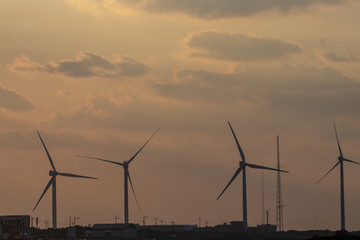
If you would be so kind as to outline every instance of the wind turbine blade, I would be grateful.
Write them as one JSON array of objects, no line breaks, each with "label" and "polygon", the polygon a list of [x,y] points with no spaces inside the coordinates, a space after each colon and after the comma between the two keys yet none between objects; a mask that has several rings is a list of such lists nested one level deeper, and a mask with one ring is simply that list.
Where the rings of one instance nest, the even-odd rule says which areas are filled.
[{"label": "wind turbine blade", "polygon": [[333,169],[337,167],[338,164],[339,166],[340,161],[338,161],[334,166],[334,167],[329,170],[321,179],[316,182],[316,184],[317,184],[330,173]]},{"label": "wind turbine blade", "polygon": [[289,172],[285,170],[281,170],[273,168],[262,166],[253,164],[249,164],[248,162],[247,166],[249,166],[251,168],[261,169],[270,170],[283,172],[287,173]]},{"label": "wind turbine blade", "polygon": [[359,163],[355,161],[350,160],[345,158],[342,158],[343,160],[349,162],[354,163],[360,165],[360,163]]},{"label": "wind turbine blade", "polygon": [[228,124],[231,130],[237,145],[242,161],[246,162],[245,161],[245,156],[242,150],[235,134],[231,125],[229,121],[228,120]]},{"label": "wind turbine blade", "polygon": [[337,132],[335,122],[334,123],[334,128],[336,136],[338,146],[341,158],[342,157],[343,157],[342,151],[340,145]]},{"label": "wind turbine blade", "polygon": [[43,192],[38,201],[33,209],[33,211],[34,211],[43,197],[53,182],[53,177],[52,177],[46,186]]},{"label": "wind turbine blade", "polygon": [[112,161],[104,159],[92,157],[84,156],[74,156],[76,157],[85,158],[97,160],[103,161],[111,163],[118,165],[124,166],[124,164],[119,162]]},{"label": "wind turbine blade", "polygon": [[50,155],[47,149],[41,136],[39,132],[37,130],[37,133],[40,139],[45,150],[51,165],[54,171],[56,172],[56,170],[54,164]]},{"label": "wind turbine blade", "polygon": [[229,182],[221,193],[218,197],[217,200],[220,198],[225,191],[230,185],[237,176],[241,171],[244,167],[243,166],[238,168],[233,176]]},{"label": "wind turbine blade", "polygon": [[138,208],[140,212],[140,214],[142,214],[138,201],[135,193],[133,185],[131,179],[129,171],[127,171],[127,175],[130,183],[131,188],[135,198],[137,205]]},{"label": "wind turbine blade", "polygon": [[139,150],[135,153],[135,155],[128,160],[127,163],[130,164],[130,163],[137,155],[137,154],[141,153],[140,152],[148,143],[155,135],[160,129],[160,127],[150,138]]},{"label": "wind turbine blade", "polygon": [[62,173],[58,172],[57,175],[62,176],[68,177],[83,178],[93,179],[97,179],[99,178],[85,176],[73,174],[67,173]]}]

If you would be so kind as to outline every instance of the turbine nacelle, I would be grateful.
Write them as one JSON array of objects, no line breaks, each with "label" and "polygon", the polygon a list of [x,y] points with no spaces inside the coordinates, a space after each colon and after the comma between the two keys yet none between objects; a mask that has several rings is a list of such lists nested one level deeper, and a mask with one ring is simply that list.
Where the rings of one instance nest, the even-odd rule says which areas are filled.
[{"label": "turbine nacelle", "polygon": [[53,171],[54,170],[50,170],[49,172],[49,176],[55,177],[59,174],[58,173]]},{"label": "turbine nacelle", "polygon": [[242,168],[248,165],[245,161],[240,161],[239,164],[240,168]]}]

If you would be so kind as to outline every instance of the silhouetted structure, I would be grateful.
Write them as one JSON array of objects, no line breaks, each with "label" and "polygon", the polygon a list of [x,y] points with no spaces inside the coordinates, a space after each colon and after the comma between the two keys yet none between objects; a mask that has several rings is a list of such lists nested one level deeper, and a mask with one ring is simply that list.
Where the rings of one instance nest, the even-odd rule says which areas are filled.
[{"label": "silhouetted structure", "polygon": [[247,221],[247,207],[246,178],[246,167],[254,168],[257,169],[261,169],[285,172],[288,172],[286,171],[262,166],[248,163],[245,160],[245,156],[241,148],[236,136],[230,123],[229,121],[228,124],[230,128],[238,148],[240,155],[242,161],[239,162],[239,167],[224,189],[218,197],[217,199],[219,199],[226,190],[241,171],[243,171],[243,220],[242,224],[246,227],[248,226]]},{"label": "silhouetted structure", "polygon": [[6,216],[0,216],[0,239],[30,238],[30,216],[28,215],[10,215]]},{"label": "silhouetted structure", "polygon": [[128,180],[130,183],[130,185],[135,198],[137,204],[139,208],[140,209],[135,193],[132,183],[129,171],[128,169],[131,162],[140,152],[148,143],[155,135],[159,130],[159,128],[150,138],[128,161],[124,161],[123,163],[119,162],[112,161],[100,158],[91,157],[85,156],[76,156],[79,157],[93,159],[102,161],[110,163],[117,165],[122,166],[124,170],[124,218],[125,224],[129,224],[129,217],[128,198]]},{"label": "silhouetted structure", "polygon": [[90,233],[91,234],[86,237],[89,239],[109,239],[128,238],[136,238],[137,236],[137,226],[134,224],[96,224],[91,228]]},{"label": "silhouetted structure", "polygon": [[56,193],[56,176],[72,177],[81,178],[97,179],[98,178],[84,176],[67,173],[65,173],[57,172],[55,168],[54,164],[50,155],[39,133],[40,132],[37,132],[40,139],[45,150],[50,163],[53,169],[49,171],[49,176],[51,176],[50,180],[46,186],[43,192],[35,206],[33,210],[34,211],[45,194],[50,187],[51,185],[52,187],[52,216],[53,220],[52,224],[54,229],[58,228],[57,227],[57,214]]},{"label": "silhouetted structure", "polygon": [[[276,208],[276,222],[277,230],[280,231],[284,231],[283,214],[282,194],[281,185],[281,180],[280,171],[278,171],[277,174],[277,181]],[[277,169],[280,170],[280,162],[279,143],[279,136],[277,136]]]},{"label": "silhouetted structure", "polygon": [[276,225],[266,224],[262,224],[264,225],[258,225],[257,228],[257,232],[267,233],[272,232],[276,232],[276,227],[277,229]]},{"label": "silhouetted structure", "polygon": [[165,232],[171,232],[176,231],[174,232],[191,231],[197,229],[197,226],[193,224],[179,224],[181,225],[176,224],[173,224],[169,225],[152,225],[140,226],[139,229],[148,229]]},{"label": "silhouetted structure", "polygon": [[334,166],[334,167],[329,170],[317,183],[318,183],[324,178],[335,168],[340,164],[340,196],[341,204],[340,202],[341,212],[341,230],[344,231],[346,230],[345,225],[345,209],[344,190],[344,174],[343,165],[344,161],[357,164],[360,165],[360,163],[344,158],[342,152],[339,141],[336,129],[335,122],[334,124],[334,128],[337,141],[337,143],[340,155],[337,162]]}]

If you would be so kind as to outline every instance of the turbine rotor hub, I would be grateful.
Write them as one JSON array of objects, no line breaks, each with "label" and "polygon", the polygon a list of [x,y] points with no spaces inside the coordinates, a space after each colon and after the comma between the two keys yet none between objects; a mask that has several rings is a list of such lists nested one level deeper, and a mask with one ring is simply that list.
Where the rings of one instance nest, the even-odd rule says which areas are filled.
[{"label": "turbine rotor hub", "polygon": [[55,172],[52,170],[49,171],[49,176],[56,176],[57,174],[57,172]]}]

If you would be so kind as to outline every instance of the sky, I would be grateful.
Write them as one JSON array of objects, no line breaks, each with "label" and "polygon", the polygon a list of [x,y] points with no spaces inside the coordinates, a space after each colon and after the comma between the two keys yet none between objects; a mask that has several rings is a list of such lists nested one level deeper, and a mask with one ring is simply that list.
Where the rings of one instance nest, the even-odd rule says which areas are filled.
[{"label": "sky", "polygon": [[[121,162],[129,160],[159,127],[159,132],[130,165],[129,169],[141,211],[137,208],[134,197],[130,192],[130,222],[140,223],[145,215],[147,224],[161,223],[198,224],[198,217],[210,225],[242,220],[242,179],[236,179],[220,199],[215,200],[239,166],[240,156],[226,121],[231,122],[248,162],[276,168],[276,135],[280,136],[280,166],[291,173],[282,175],[285,230],[340,229],[340,171],[338,167],[318,184],[314,184],[334,166],[339,155],[333,125],[335,121],[344,157],[360,162],[360,39],[359,22],[360,2],[355,0],[275,0],[261,1],[239,0],[64,0],[44,1],[6,0],[0,2],[0,146],[1,163],[0,173],[0,215],[29,214],[40,219],[40,227],[44,227],[44,221],[51,220],[51,190],[46,194],[34,212],[32,211],[49,179],[50,164],[36,132],[40,132],[58,171],[95,177],[99,180],[57,178],[58,212],[58,226],[66,227],[70,216],[80,217],[78,224],[114,222],[117,215],[123,222],[123,168],[103,162],[74,157],[80,155],[97,157]],[[360,230],[360,201],[359,180],[360,166],[346,162],[345,171],[346,226],[348,230]],[[249,226],[255,226],[262,223],[261,201],[262,170],[247,169]],[[276,172],[264,171],[265,208],[269,210],[269,222],[275,225],[276,201]]]}]

